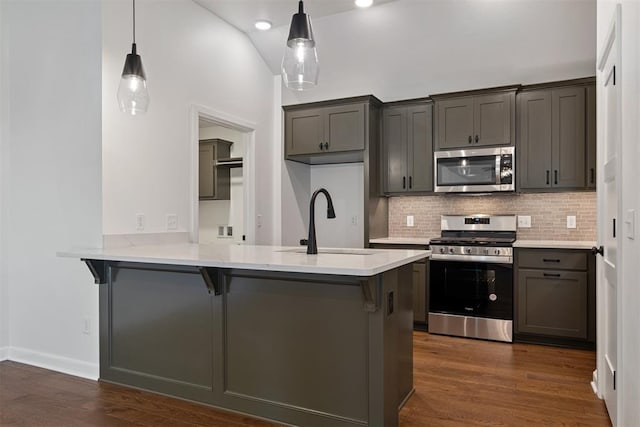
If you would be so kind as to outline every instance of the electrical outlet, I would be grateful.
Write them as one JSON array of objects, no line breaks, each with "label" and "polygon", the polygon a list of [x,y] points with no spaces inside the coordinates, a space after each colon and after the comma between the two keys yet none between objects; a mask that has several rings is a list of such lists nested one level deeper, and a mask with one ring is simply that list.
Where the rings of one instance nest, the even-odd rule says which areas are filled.
[{"label": "electrical outlet", "polygon": [[520,214],[517,218],[517,224],[519,228],[531,228],[531,216],[520,216]]},{"label": "electrical outlet", "polygon": [[166,217],[167,230],[177,230],[178,226],[178,218],[177,214],[167,214]]},{"label": "electrical outlet", "polygon": [[575,215],[574,215],[567,216],[567,220],[566,218],[567,224],[567,228],[572,229],[578,228],[577,227],[576,221],[576,217]]},{"label": "electrical outlet", "polygon": [[136,230],[139,231],[143,231],[145,227],[145,216],[143,213],[140,213],[136,214]]},{"label": "electrical outlet", "polygon": [[258,213],[256,221],[256,226],[259,228],[261,228],[263,223],[263,217],[260,213],[259,215]]},{"label": "electrical outlet", "polygon": [[406,218],[406,223],[408,227],[413,227],[414,225],[414,216],[412,215],[408,215]]},{"label": "electrical outlet", "polygon": [[357,226],[358,224],[358,217],[357,215],[353,215],[351,218],[351,225],[353,226]]},{"label": "electrical outlet", "polygon": [[90,319],[87,317],[86,316],[83,320],[83,331],[82,329],[83,334],[90,335]]}]

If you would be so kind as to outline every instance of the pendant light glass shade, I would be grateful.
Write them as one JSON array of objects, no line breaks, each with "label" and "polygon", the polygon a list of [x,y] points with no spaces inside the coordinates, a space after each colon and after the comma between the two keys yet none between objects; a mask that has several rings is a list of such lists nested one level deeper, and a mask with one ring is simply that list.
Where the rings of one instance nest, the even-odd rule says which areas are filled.
[{"label": "pendant light glass shade", "polygon": [[131,53],[127,54],[118,90],[117,97],[119,106],[122,112],[127,112],[133,115],[147,112],[149,103],[149,96],[146,81],[146,76],[142,64],[141,58],[137,53],[137,49],[135,41],[135,0],[133,0],[133,40]]},{"label": "pendant light glass shade", "polygon": [[299,0],[299,12],[293,15],[287,45],[282,63],[282,77],[286,87],[290,89],[299,91],[311,89],[317,85],[319,72],[319,67],[315,41],[313,35],[310,18],[304,13],[303,6],[303,2]]},{"label": "pendant light glass shade", "polygon": [[136,52],[136,44],[132,44],[132,53],[127,55],[124,66],[117,96],[119,105],[122,112],[127,112],[133,115],[147,112],[149,102],[149,96],[146,82],[146,78],[140,57]]}]

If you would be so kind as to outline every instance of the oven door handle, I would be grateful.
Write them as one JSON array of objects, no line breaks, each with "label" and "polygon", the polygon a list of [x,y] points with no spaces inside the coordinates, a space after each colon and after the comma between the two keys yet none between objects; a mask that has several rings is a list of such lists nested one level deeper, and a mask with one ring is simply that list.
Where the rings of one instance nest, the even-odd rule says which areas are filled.
[{"label": "oven door handle", "polygon": [[513,264],[513,256],[503,256],[481,255],[467,255],[445,254],[440,254],[432,253],[430,259],[436,261],[454,261],[471,262],[488,263],[509,264]]}]

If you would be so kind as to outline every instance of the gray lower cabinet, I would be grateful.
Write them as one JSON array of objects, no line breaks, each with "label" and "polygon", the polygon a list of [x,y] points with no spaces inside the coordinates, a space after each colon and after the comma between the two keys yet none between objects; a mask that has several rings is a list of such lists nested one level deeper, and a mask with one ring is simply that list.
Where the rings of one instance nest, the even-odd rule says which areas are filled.
[{"label": "gray lower cabinet", "polygon": [[299,160],[311,155],[320,155],[356,151],[361,151],[365,149],[365,139],[367,135],[366,102],[349,102],[342,104],[337,100],[335,105],[323,103],[319,106],[315,104],[283,107],[285,111],[285,158],[292,160]]},{"label": "gray lower cabinet", "polygon": [[230,170],[228,166],[216,166],[217,159],[229,159],[232,142],[220,139],[210,139],[199,141],[199,200],[230,200]]},{"label": "gray lower cabinet", "polygon": [[461,96],[441,95],[435,96],[435,118],[436,138],[435,145],[437,150],[464,149],[472,149],[477,147],[511,145],[515,145],[515,95],[516,87],[506,90],[493,93],[489,91],[472,95]]},{"label": "gray lower cabinet", "polygon": [[567,189],[576,189],[595,188],[595,86],[590,83],[571,86],[533,90],[524,89],[518,96],[519,119],[518,124],[518,144],[517,155],[519,159],[518,168],[520,178],[518,182],[521,190]]},{"label": "gray lower cabinet", "polygon": [[592,347],[595,341],[595,272],[593,256],[587,251],[580,250],[522,249],[516,249],[515,332],[516,341],[530,341],[550,344],[583,347]]},{"label": "gray lower cabinet", "polygon": [[428,192],[433,190],[433,176],[432,105],[430,101],[422,104],[412,105],[396,105],[385,107],[383,111],[382,168],[385,174],[384,193]]},{"label": "gray lower cabinet", "polygon": [[100,336],[100,380],[154,391],[292,425],[327,427],[368,426],[397,426],[399,410],[413,391],[412,292],[407,284],[411,279],[411,266],[407,265],[370,277],[358,277],[185,266],[88,260],[93,272],[99,271]]}]

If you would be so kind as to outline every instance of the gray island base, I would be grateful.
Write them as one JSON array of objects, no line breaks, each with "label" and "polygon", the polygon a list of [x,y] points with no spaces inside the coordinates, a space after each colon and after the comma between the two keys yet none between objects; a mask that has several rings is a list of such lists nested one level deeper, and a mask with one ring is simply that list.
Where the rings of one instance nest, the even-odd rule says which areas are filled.
[{"label": "gray island base", "polygon": [[100,380],[145,389],[287,424],[306,426],[398,426],[398,411],[413,392],[412,327],[412,264],[406,264],[369,276],[288,272],[120,261],[84,258],[100,286]]}]

